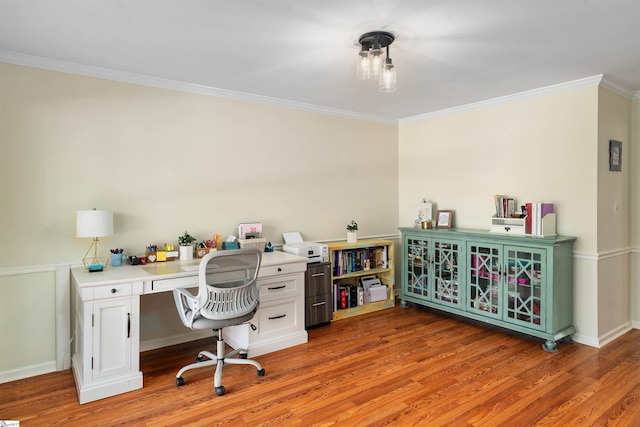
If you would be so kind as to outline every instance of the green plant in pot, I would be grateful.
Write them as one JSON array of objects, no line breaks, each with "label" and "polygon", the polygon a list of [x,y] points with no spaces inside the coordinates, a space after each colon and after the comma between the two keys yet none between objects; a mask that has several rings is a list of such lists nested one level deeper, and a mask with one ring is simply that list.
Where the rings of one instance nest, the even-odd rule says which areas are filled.
[{"label": "green plant in pot", "polygon": [[357,241],[357,236],[358,224],[354,221],[356,220],[352,220],[346,227],[347,233],[347,242],[350,243],[356,243]]},{"label": "green plant in pot", "polygon": [[183,235],[178,237],[178,241],[180,248],[179,247],[180,253],[180,260],[189,260],[193,259],[195,246],[196,238],[191,236],[186,230]]}]

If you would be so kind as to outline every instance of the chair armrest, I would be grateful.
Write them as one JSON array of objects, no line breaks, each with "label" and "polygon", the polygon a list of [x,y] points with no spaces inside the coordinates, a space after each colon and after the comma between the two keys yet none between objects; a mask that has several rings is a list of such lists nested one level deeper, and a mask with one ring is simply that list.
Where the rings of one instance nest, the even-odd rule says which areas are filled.
[{"label": "chair armrest", "polygon": [[185,326],[191,328],[196,314],[197,314],[200,307],[198,305],[198,298],[192,294],[187,289],[175,288],[173,291],[174,298],[179,315]]}]

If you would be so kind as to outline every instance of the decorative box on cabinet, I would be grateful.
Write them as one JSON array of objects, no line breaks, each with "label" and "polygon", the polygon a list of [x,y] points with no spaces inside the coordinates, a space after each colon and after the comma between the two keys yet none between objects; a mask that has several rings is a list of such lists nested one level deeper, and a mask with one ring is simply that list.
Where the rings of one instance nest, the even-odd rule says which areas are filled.
[{"label": "decorative box on cabinet", "polygon": [[[333,320],[337,320],[388,308],[393,307],[395,302],[394,287],[395,280],[394,269],[394,242],[389,240],[371,239],[359,240],[355,243],[337,242],[328,244],[329,258],[331,265],[331,280],[333,295],[332,299],[333,309]],[[380,301],[370,302],[347,308],[337,308],[336,302],[335,286],[342,284],[356,287],[360,278],[374,275],[380,280],[381,284],[387,286],[387,297]],[[347,261],[349,256],[352,261]],[[366,262],[368,258],[368,266]]]},{"label": "decorative box on cabinet", "polygon": [[576,238],[567,236],[541,237],[502,235],[479,230],[430,230],[402,227],[401,298],[402,306],[412,302],[545,339],[543,348],[548,351],[557,351],[556,342],[576,332],[573,326],[573,245]]},{"label": "decorative box on cabinet", "polygon": [[305,293],[306,297],[305,316],[305,328],[307,328],[328,323],[332,321],[332,303],[331,280],[331,264],[327,262],[321,263],[308,264],[305,279]]}]

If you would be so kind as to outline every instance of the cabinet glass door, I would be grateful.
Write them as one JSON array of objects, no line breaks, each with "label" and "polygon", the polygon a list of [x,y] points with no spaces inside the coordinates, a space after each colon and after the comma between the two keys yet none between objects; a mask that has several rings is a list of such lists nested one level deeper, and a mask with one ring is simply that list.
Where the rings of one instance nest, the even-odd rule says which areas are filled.
[{"label": "cabinet glass door", "polygon": [[545,326],[544,307],[545,288],[543,281],[545,277],[546,251],[520,247],[506,246],[505,250],[506,254],[506,276],[507,290],[504,320],[531,328],[543,330]]},{"label": "cabinet glass door", "polygon": [[459,266],[461,246],[459,242],[451,241],[433,241],[433,259],[434,289],[433,300],[447,305],[462,306],[462,296],[459,292],[459,274],[461,266]]},{"label": "cabinet glass door", "polygon": [[407,253],[404,262],[404,276],[403,284],[405,287],[404,291],[406,294],[424,299],[429,299],[428,279],[429,271],[429,241],[417,238],[407,237],[405,246]]},{"label": "cabinet glass door", "polygon": [[478,244],[469,241],[467,251],[469,264],[467,282],[467,309],[472,312],[477,312],[483,315],[498,318],[502,318],[501,308],[502,292],[500,292],[501,288],[501,275],[502,245],[493,245],[489,243]]}]

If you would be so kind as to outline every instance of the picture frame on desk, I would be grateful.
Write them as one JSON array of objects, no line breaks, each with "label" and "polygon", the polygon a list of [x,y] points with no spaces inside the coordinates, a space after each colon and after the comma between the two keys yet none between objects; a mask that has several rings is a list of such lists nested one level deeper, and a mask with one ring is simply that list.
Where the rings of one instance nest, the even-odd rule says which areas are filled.
[{"label": "picture frame on desk", "polygon": [[452,224],[453,210],[437,210],[437,218],[436,229],[450,229]]}]

